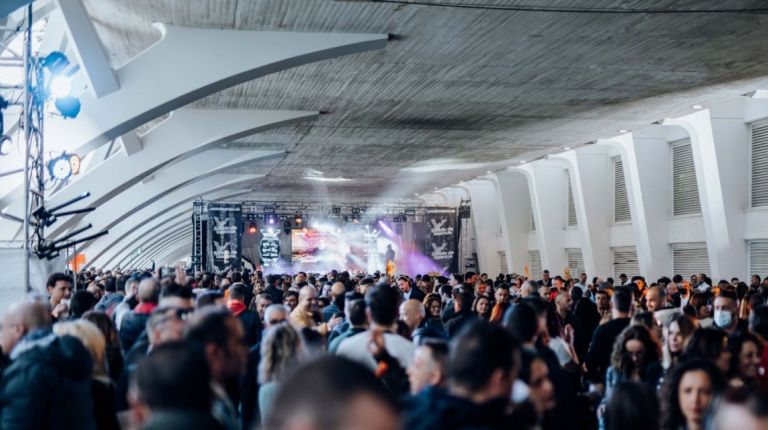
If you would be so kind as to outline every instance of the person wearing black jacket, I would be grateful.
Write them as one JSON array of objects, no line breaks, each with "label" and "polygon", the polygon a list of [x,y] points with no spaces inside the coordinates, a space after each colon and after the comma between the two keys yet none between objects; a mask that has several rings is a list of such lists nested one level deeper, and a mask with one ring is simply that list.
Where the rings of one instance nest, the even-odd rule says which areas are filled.
[{"label": "person wearing black jacket", "polygon": [[587,369],[587,380],[596,384],[604,384],[605,380],[606,372],[610,364],[610,359],[614,343],[619,335],[629,324],[630,320],[629,316],[633,300],[633,296],[630,290],[626,288],[621,287],[617,288],[611,300],[612,304],[612,320],[600,326],[595,330],[585,362]]},{"label": "person wearing black jacket", "polygon": [[472,312],[472,304],[474,299],[473,294],[466,292],[462,292],[457,295],[454,293],[453,307],[454,305],[455,316],[446,323],[445,327],[449,338],[453,338],[460,330],[464,325],[473,320],[477,319],[476,315]]},{"label": "person wearing black jacket", "polygon": [[429,387],[413,397],[407,398],[404,402],[404,428],[411,430],[447,430],[472,428],[495,429],[514,429],[518,427],[510,412],[510,393],[519,368],[520,352],[518,344],[514,337],[502,328],[483,321],[476,320],[468,324],[450,344],[448,364],[448,388]]},{"label": "person wearing black jacket", "polygon": [[15,347],[11,355],[12,364],[4,370],[0,392],[0,428],[7,430],[62,429],[60,428],[90,430],[95,428],[93,403],[91,397],[91,381],[93,364],[89,352],[78,339],[70,336],[57,336],[52,333],[49,326],[29,332]]}]

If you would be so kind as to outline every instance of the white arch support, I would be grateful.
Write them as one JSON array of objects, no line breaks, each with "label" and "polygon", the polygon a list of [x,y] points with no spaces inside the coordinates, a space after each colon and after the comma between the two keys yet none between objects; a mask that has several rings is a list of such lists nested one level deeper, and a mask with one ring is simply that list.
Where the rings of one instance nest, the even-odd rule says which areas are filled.
[{"label": "white arch support", "polygon": [[[154,24],[161,32],[161,40],[116,70],[120,89],[100,98],[89,92],[81,94],[82,110],[75,120],[65,120],[55,117],[46,121],[46,150],[54,152],[64,150],[84,155],[101,145],[133,130],[137,127],[169,112],[211,94],[265,75],[312,62],[383,48],[387,39],[386,34],[359,34],[267,32],[187,28]],[[22,199],[21,175],[0,178],[0,208],[7,208],[13,201]],[[256,47],[254,52],[243,51],[243,47]]]},{"label": "white arch support", "polygon": [[[118,261],[138,249],[137,242],[161,229],[166,225],[180,219],[190,219],[192,212],[191,201],[182,201],[164,212],[137,223],[132,222],[119,224],[109,232],[108,241],[96,242],[90,247],[89,252],[91,263],[100,262],[101,266],[110,266],[113,262]],[[221,190],[205,194],[204,199],[213,201],[224,200],[252,192],[248,190],[234,191],[230,190]]]},{"label": "white arch support", "polygon": [[[116,227],[115,231],[124,233],[125,229],[119,229],[120,225],[136,226],[140,225],[148,220],[163,214],[173,208],[213,192],[228,189],[236,189],[241,190],[250,186],[253,180],[264,175],[219,174],[204,179],[183,187],[170,193],[163,198],[144,207],[126,217],[121,224]],[[84,250],[85,254],[99,255],[107,242],[111,242],[110,235],[99,238],[85,246]],[[95,263],[96,257],[91,257],[87,260]]]},{"label": "white arch support", "polygon": [[[290,111],[233,110],[209,110],[184,108],[174,112],[168,119],[146,133],[143,137],[144,150],[129,156],[124,153],[114,155],[80,177],[72,183],[47,199],[46,206],[52,207],[67,201],[87,191],[92,193],[86,204],[99,207],[117,195],[170,163],[206,150],[220,143],[241,138],[251,134],[316,118],[318,112]],[[0,221],[0,237],[16,236],[21,230],[19,224],[7,221]],[[18,198],[6,212],[19,217],[23,217],[23,200]],[[51,233],[58,234],[73,225],[72,220],[63,220]],[[274,153],[264,153],[266,157]]]},{"label": "white arch support", "polygon": [[[178,236],[185,234],[190,234],[192,231],[192,225],[191,223],[184,225],[179,225],[147,240],[145,244],[141,247],[142,251],[147,250],[141,254],[131,256],[125,260],[125,265],[129,267],[135,263],[136,258],[140,258],[144,255],[146,255],[168,244],[170,241]],[[122,266],[122,261],[117,264]]]},{"label": "white arch support", "polygon": [[214,149],[195,155],[160,171],[153,176],[152,180],[146,183],[137,183],[114,198],[100,205],[97,210],[84,216],[78,221],[77,217],[66,221],[49,233],[47,237],[55,237],[64,233],[69,226],[75,228],[77,223],[81,226],[91,223],[96,231],[111,228],[123,220],[129,214],[163,197],[174,190],[203,178],[220,173],[227,173],[232,169],[257,160],[262,160],[284,155],[284,151],[237,150]]}]

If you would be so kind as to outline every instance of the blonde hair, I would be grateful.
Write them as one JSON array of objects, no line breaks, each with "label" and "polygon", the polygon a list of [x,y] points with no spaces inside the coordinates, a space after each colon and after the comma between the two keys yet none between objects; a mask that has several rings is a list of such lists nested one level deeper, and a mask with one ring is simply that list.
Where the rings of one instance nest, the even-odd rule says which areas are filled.
[{"label": "blonde hair", "polygon": [[106,343],[105,338],[100,329],[94,323],[81,319],[63,322],[55,324],[52,331],[58,336],[62,336],[66,335],[74,337],[80,340],[91,355],[93,363],[93,376],[99,377],[108,375],[106,359]]},{"label": "blonde hair", "polygon": [[259,380],[261,384],[282,379],[286,373],[298,364],[303,360],[304,352],[303,341],[298,331],[288,323],[283,323],[269,328],[266,332],[261,345],[261,359],[258,370]]}]

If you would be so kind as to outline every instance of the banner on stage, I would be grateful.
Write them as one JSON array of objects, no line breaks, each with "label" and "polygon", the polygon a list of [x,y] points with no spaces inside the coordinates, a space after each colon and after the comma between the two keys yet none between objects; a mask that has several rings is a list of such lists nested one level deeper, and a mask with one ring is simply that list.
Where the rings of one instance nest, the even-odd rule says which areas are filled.
[{"label": "banner on stage", "polygon": [[427,229],[426,244],[425,251],[442,269],[446,273],[456,271],[457,244],[456,235],[456,222],[457,214],[455,209],[444,208],[427,209],[425,213],[425,221]]},{"label": "banner on stage", "polygon": [[213,203],[208,204],[208,249],[209,269],[216,273],[221,273],[233,269],[241,269],[242,245],[242,208],[240,204],[224,203]]}]

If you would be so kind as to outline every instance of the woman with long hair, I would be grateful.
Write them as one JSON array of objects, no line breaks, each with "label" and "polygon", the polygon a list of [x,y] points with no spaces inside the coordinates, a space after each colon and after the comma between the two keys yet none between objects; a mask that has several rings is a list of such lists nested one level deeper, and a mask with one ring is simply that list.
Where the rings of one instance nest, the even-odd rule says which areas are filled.
[{"label": "woman with long hair", "polygon": [[108,368],[108,373],[113,382],[117,382],[120,378],[123,372],[124,362],[120,347],[118,332],[114,323],[110,317],[106,314],[101,312],[89,311],[84,314],[82,319],[89,321],[97,326],[104,336],[106,343],[106,356]]},{"label": "woman with long hair", "polygon": [[726,384],[722,373],[717,366],[707,359],[694,359],[682,362],[673,369],[662,391],[662,430],[702,430],[711,412],[713,401],[725,388]]},{"label": "woman with long hair", "polygon": [[674,366],[678,362],[681,355],[688,340],[696,329],[696,325],[692,318],[684,314],[677,314],[670,321],[668,327],[665,331],[666,334],[664,348],[666,368],[668,369]]},{"label": "woman with long hair", "polygon": [[490,319],[491,309],[489,297],[482,295],[476,297],[473,303],[472,308],[473,313],[475,313],[478,318],[487,321]]},{"label": "woman with long hair", "polygon": [[259,364],[258,378],[261,385],[258,394],[258,402],[262,417],[262,425],[265,421],[280,384],[290,370],[296,367],[303,361],[305,354],[304,343],[299,332],[291,324],[283,323],[269,328],[264,335],[261,345],[261,360]]}]

